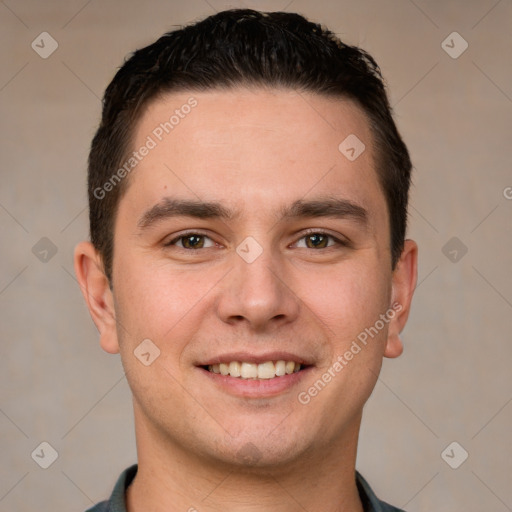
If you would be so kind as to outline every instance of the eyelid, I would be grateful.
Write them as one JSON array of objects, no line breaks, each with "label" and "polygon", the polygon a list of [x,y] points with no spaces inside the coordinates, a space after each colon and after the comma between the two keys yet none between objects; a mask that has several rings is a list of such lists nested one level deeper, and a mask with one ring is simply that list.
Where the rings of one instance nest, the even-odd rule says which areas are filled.
[{"label": "eyelid", "polygon": [[[211,236],[200,229],[189,229],[181,232],[173,236],[173,238],[167,242],[163,243],[164,247],[172,246],[176,244],[180,239],[192,235],[199,235],[210,239],[214,244],[219,245]],[[180,249],[184,248],[176,246]],[[188,250],[190,249],[185,249]]]},{"label": "eyelid", "polygon": [[[318,234],[329,237],[336,242],[336,244],[343,246],[349,246],[351,243],[349,239],[339,234],[334,234],[324,228],[309,228],[299,232],[300,236],[290,245],[294,245],[299,241],[311,234]],[[174,235],[172,239],[164,243],[165,248],[166,247],[175,245],[180,239],[190,235],[199,235],[209,239],[216,245],[222,245],[217,242],[207,233],[200,229],[189,229],[178,233],[179,234]],[[177,246],[179,249],[183,249],[181,247]],[[332,245],[327,247],[333,247]]]},{"label": "eyelid", "polygon": [[[328,230],[324,228],[309,228],[300,232],[300,235],[292,245],[296,244],[300,240],[301,240],[307,236],[313,234],[317,234],[327,236],[334,240],[336,244],[347,247],[351,245],[351,241],[347,238],[342,235],[338,234],[334,234]],[[328,246],[329,248],[334,246]],[[318,250],[317,248],[312,250]]]}]

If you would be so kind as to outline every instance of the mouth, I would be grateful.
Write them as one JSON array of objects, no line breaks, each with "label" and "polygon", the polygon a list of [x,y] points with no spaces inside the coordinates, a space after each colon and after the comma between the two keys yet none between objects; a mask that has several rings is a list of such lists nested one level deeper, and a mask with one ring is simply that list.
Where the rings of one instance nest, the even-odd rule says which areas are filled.
[{"label": "mouth", "polygon": [[299,372],[309,366],[295,361],[277,360],[271,360],[260,363],[256,363],[240,361],[232,361],[219,363],[215,364],[203,365],[202,368],[214,374],[218,374],[239,379],[266,380],[279,378]]},{"label": "mouth", "polygon": [[290,393],[314,370],[315,366],[313,359],[307,359],[294,353],[282,351],[276,351],[257,354],[244,351],[220,354],[209,359],[198,362],[196,366],[207,379],[217,388],[230,395],[237,397],[259,399],[275,397]]}]

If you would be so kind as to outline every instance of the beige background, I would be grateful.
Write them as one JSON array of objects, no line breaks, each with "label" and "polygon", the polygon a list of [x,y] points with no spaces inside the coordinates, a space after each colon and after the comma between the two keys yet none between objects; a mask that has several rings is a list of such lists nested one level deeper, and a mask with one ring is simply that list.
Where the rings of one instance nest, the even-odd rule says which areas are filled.
[{"label": "beige background", "polygon": [[[1,157],[0,222],[1,250],[0,287],[1,386],[0,391],[0,511],[83,510],[108,494],[120,471],[136,460],[130,394],[118,357],[103,353],[72,271],[73,245],[87,236],[86,161],[89,144],[99,119],[101,94],[128,52],[149,43],[169,29],[231,6],[297,11],[326,24],[348,43],[359,44],[378,60],[389,85],[398,124],[411,151],[415,167],[409,235],[420,244],[419,284],[410,321],[404,333],[405,351],[401,359],[385,361],[380,380],[367,406],[357,466],[382,498],[411,512],[501,512],[512,510],[512,458],[510,438],[512,418],[511,340],[512,324],[512,4],[511,0],[453,1],[388,0],[384,1],[250,1],[230,3],[219,0],[85,1],[3,0],[0,4],[0,59]],[[41,469],[30,455],[43,440],[51,444],[60,455],[48,469]],[[470,454],[458,469],[451,469],[440,454],[455,440]],[[468,49],[455,60],[442,49],[442,42],[455,30],[469,43]],[[43,30],[58,42],[58,49],[44,60],[30,46]],[[31,250],[43,236],[51,240],[58,252],[44,263]],[[460,247],[443,246],[454,236],[468,249],[463,258]],[[450,461],[459,461],[461,447],[454,449]],[[447,43],[460,51],[461,40]]]}]

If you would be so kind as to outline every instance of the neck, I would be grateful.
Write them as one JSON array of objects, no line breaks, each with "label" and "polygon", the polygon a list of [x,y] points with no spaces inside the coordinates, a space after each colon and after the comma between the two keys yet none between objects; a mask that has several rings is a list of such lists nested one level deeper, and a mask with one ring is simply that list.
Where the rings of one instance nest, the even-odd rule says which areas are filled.
[{"label": "neck", "polygon": [[243,467],[196,455],[168,439],[163,440],[142,422],[136,420],[138,459],[138,472],[127,492],[127,512],[142,512],[146,510],[157,512],[272,512],[279,510],[283,512],[295,512],[302,509],[311,512],[363,512],[355,480],[355,465],[360,418],[341,438],[340,442],[321,453],[317,449],[303,455],[281,467]]}]

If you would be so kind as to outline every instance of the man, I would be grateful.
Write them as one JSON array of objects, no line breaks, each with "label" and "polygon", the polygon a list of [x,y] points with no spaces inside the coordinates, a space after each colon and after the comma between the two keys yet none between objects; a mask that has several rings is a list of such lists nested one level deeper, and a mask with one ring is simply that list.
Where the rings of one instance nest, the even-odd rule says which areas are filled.
[{"label": "man", "polygon": [[363,407],[376,384],[383,357],[398,357],[403,350],[399,335],[406,322],[416,281],[417,246],[405,236],[411,161],[392,119],[379,68],[366,52],[343,44],[328,31],[296,14],[236,10],[221,12],[189,27],[166,34],[153,44],[134,53],[120,69],[105,93],[102,121],[92,144],[89,162],[89,187],[91,242],[80,243],[75,250],[75,270],[105,352],[120,354],[133,397],[138,463],[121,474],[110,500],[90,509],[96,512],[265,511],[354,512],[399,510],[378,500],[355,466],[358,436]]}]

